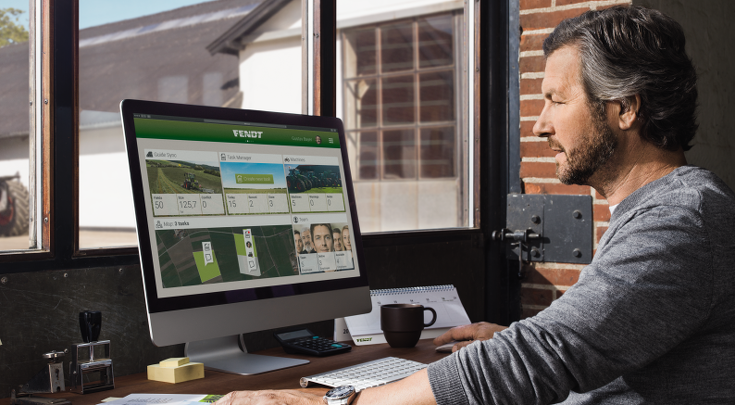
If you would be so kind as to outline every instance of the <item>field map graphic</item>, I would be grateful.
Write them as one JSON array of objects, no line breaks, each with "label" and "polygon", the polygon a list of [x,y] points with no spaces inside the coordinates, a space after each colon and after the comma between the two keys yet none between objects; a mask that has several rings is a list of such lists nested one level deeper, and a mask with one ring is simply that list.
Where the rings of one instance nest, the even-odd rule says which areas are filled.
[{"label": "field map graphic", "polygon": [[[169,288],[287,276],[298,274],[292,227],[288,225],[274,225],[272,226],[249,226],[253,242],[257,249],[257,258],[260,275],[243,274],[241,265],[242,247],[237,245],[242,244],[243,227],[172,230],[156,230],[156,238],[163,288]],[[211,242],[211,254],[210,261],[206,260],[203,247]]]}]

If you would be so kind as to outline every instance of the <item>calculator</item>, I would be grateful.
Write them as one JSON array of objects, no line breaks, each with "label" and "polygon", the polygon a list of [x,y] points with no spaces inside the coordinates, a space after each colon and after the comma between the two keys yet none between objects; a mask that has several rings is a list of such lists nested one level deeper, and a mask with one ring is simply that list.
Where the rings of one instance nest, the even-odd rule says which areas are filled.
[{"label": "calculator", "polygon": [[274,336],[284,349],[286,353],[293,354],[304,354],[318,356],[327,356],[347,352],[351,350],[352,346],[348,344],[338,342],[316,335],[307,329],[301,329],[292,331],[280,332],[274,332]]}]

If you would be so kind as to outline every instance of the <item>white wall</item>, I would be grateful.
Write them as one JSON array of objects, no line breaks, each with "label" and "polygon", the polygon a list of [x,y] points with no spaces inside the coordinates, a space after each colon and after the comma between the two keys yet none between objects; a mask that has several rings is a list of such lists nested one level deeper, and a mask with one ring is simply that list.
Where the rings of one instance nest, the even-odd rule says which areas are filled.
[{"label": "white wall", "polygon": [[464,0],[403,0],[399,1],[393,0],[339,0],[337,10],[337,28],[339,29],[347,27],[389,20],[393,20],[407,18],[422,14],[429,14],[464,8]]},{"label": "white wall", "polygon": [[86,130],[80,131],[79,184],[79,224],[81,228],[135,228],[135,220],[132,199],[132,188],[129,175],[127,155],[125,151],[121,124],[112,127]]},{"label": "white wall", "polygon": [[243,96],[242,108],[302,114],[301,44],[300,37],[292,37],[277,40],[257,43],[249,45],[240,55],[241,62],[239,67],[240,81],[240,86]]}]

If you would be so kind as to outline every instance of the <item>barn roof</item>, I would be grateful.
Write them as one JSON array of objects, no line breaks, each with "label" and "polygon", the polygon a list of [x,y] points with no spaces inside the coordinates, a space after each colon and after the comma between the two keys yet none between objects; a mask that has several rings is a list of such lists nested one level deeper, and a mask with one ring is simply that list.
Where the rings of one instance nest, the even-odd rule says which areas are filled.
[{"label": "barn roof", "polygon": [[[262,0],[217,0],[137,18],[89,28],[80,31],[79,68],[80,85],[79,104],[82,112],[79,125],[83,128],[100,124],[87,119],[113,116],[94,112],[105,112],[119,114],[119,102],[125,98],[133,98],[194,104],[229,105],[238,95],[238,58],[224,54],[211,55],[205,47],[233,26],[237,19],[245,17],[260,4]],[[0,108],[0,138],[27,136],[29,127],[28,42],[0,48]]]}]

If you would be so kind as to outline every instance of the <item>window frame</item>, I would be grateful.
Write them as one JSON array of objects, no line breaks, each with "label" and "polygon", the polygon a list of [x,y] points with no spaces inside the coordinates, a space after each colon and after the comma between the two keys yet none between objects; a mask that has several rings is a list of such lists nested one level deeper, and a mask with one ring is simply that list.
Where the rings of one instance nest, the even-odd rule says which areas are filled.
[{"label": "window frame", "polygon": [[[32,26],[31,39],[40,34],[40,48],[34,55],[42,55],[40,63],[31,64],[41,68],[40,79],[31,91],[37,95],[32,108],[41,115],[38,127],[31,130],[40,133],[40,150],[36,155],[36,176],[40,173],[39,190],[35,190],[42,217],[37,219],[39,250],[0,252],[0,274],[47,270],[122,266],[139,264],[138,247],[79,249],[78,157],[78,0],[37,0],[30,13],[40,13],[38,18],[31,17],[32,21],[41,21],[42,28]],[[509,4],[487,4],[477,1],[465,3],[465,17],[472,20],[474,43],[471,54],[475,65],[466,69],[473,77],[470,112],[473,120],[468,121],[477,135],[472,141],[468,158],[475,162],[472,168],[477,184],[482,184],[481,189],[472,191],[474,212],[468,228],[364,234],[363,239],[365,247],[383,246],[398,240],[403,244],[421,244],[427,241],[464,240],[485,245],[491,230],[503,226],[507,185],[508,136],[506,95],[508,90],[507,69]],[[314,92],[311,96],[312,114],[336,116],[336,0],[303,0],[312,7],[314,25],[312,38],[313,44],[311,59],[314,67],[306,72],[313,80]],[[496,247],[487,252],[498,257],[503,256]],[[480,223],[481,214],[487,219]],[[508,0],[511,5],[519,0]],[[481,119],[483,113],[488,119]]]}]

